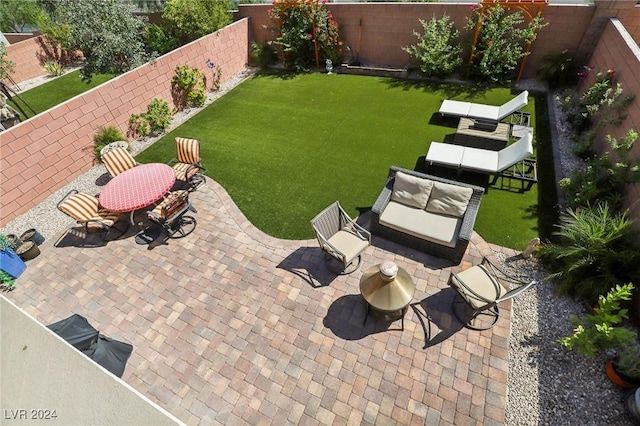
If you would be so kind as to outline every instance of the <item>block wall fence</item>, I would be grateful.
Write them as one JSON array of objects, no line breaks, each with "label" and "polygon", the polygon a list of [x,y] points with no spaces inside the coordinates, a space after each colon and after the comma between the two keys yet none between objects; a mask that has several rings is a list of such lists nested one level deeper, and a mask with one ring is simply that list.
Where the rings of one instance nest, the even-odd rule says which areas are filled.
[{"label": "block wall fence", "polygon": [[[627,31],[625,26],[617,19],[609,19],[599,42],[595,47],[589,65],[592,69],[591,76],[599,71],[614,70],[617,82],[621,83],[624,94],[635,94],[635,98],[626,111],[629,117],[618,127],[606,127],[599,135],[597,139],[599,152],[603,152],[610,149],[606,141],[605,135],[609,134],[615,137],[623,137],[631,128],[640,133],[640,48]],[[627,188],[626,207],[630,209],[630,216],[636,223],[640,224],[640,183]],[[640,159],[640,140],[638,140],[630,154],[635,158]],[[582,83],[580,90],[585,91],[592,82],[592,78],[586,78]]]},{"label": "block wall fence", "polygon": [[186,64],[199,69],[207,78],[207,88],[211,89],[211,71],[205,63],[209,59],[222,68],[222,82],[246,67],[248,59],[248,19],[242,19],[216,32],[195,41],[65,102],[1,133],[0,174],[0,227],[27,211],[54,192],[94,166],[94,157],[92,153],[93,137],[99,126],[114,125],[126,134],[129,116],[133,113],[143,112],[153,98],[161,98],[172,104],[171,81],[176,67]]},{"label": "block wall fence", "polygon": [[[417,40],[412,31],[424,32],[418,19],[427,20],[447,14],[460,32],[462,44],[470,45],[472,34],[463,29],[472,11],[471,4],[433,3],[327,3],[328,7],[339,24],[345,43],[352,50],[345,53],[345,60],[357,57],[360,63],[401,68],[409,66],[410,57],[401,47],[416,44]],[[523,78],[533,78],[541,60],[546,54],[567,49],[589,57],[609,17],[617,17],[633,29],[633,35],[640,42],[640,7],[635,7],[635,1],[623,0],[608,2],[596,0],[597,6],[581,6],[569,5],[544,7],[542,16],[549,25],[540,30],[531,48],[531,55],[527,58]],[[268,27],[272,25],[267,12],[273,5],[256,4],[252,5],[239,5],[238,17],[250,17],[250,39],[260,41],[272,40],[273,36]],[[467,60],[469,49],[462,55]]]}]

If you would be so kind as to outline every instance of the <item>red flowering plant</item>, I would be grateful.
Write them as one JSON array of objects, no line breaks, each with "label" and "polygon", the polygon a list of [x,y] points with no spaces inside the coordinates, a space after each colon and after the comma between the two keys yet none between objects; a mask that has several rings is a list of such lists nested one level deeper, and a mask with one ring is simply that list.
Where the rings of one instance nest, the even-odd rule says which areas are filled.
[{"label": "red flowering plant", "polygon": [[270,27],[275,36],[273,43],[279,50],[280,56],[285,66],[301,71],[306,71],[311,67],[325,62],[326,59],[331,59],[335,64],[341,60],[343,43],[339,33],[339,27],[332,14],[326,7],[326,1],[306,0],[296,0],[294,1],[276,1],[268,13],[274,25]]}]

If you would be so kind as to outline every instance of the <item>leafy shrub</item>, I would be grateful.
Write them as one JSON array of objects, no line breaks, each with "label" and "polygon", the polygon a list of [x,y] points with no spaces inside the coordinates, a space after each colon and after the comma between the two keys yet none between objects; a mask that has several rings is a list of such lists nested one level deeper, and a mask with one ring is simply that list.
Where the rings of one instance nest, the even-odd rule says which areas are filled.
[{"label": "leafy shrub", "polygon": [[107,145],[113,142],[126,140],[126,138],[118,128],[114,126],[101,126],[96,133],[93,138],[94,144],[94,152],[97,158],[100,159],[100,151]]},{"label": "leafy shrub", "polygon": [[480,32],[476,45],[471,47],[474,59],[471,65],[471,72],[483,79],[487,78],[493,82],[505,84],[510,82],[516,75],[516,69],[523,58],[529,54],[524,48],[536,39],[538,30],[547,25],[542,18],[537,16],[525,26],[522,12],[518,11],[507,15],[505,8],[498,4],[486,6],[473,6],[474,10],[466,25],[466,29],[473,30],[480,24]]},{"label": "leafy shrub", "polygon": [[196,68],[191,68],[186,64],[180,67],[176,67],[174,76],[172,79],[172,87],[176,103],[180,108],[187,106],[199,107],[204,105],[206,100],[204,74]]},{"label": "leafy shrub", "polygon": [[268,67],[276,62],[277,58],[275,50],[266,42],[252,41],[250,47],[250,56],[252,60],[252,65],[256,65],[263,69]]},{"label": "leafy shrub", "polygon": [[270,17],[273,23],[271,30],[274,34],[275,38],[272,43],[278,47],[285,66],[301,71],[307,71],[312,66],[317,66],[329,59],[334,63],[341,63],[343,51],[342,47],[343,43],[340,36],[338,24],[334,19],[332,14],[326,7],[325,2],[308,2],[301,0],[297,0],[293,2],[284,2],[274,3],[273,8],[268,11]]},{"label": "leafy shrub", "polygon": [[64,40],[68,50],[81,50],[85,57],[86,61],[81,72],[85,78],[90,78],[93,73],[119,73],[124,72],[143,64],[146,60],[142,38],[142,32],[144,25],[144,20],[133,15],[131,7],[127,4],[116,0],[88,1],[81,0],[58,0],[52,4],[53,12],[49,18],[61,29],[66,25],[69,29],[68,39]]},{"label": "leafy shrub", "polygon": [[541,60],[540,65],[536,73],[537,78],[546,83],[550,89],[556,89],[576,84],[578,79],[577,73],[580,68],[577,60],[573,54],[567,50],[550,53],[544,56]]},{"label": "leafy shrub", "polygon": [[65,71],[61,63],[57,61],[48,61],[44,63],[44,69],[47,75],[50,76],[59,76],[63,75]]},{"label": "leafy shrub", "polygon": [[622,326],[622,321],[628,318],[628,310],[622,307],[622,302],[630,300],[633,287],[632,283],[623,286],[617,285],[605,296],[601,295],[598,301],[598,307],[594,309],[594,313],[585,317],[583,323],[574,315],[571,320],[574,330],[573,335],[561,338],[559,342],[570,351],[574,349],[587,356],[593,356],[600,351],[616,348],[634,342],[635,338],[635,333],[629,329]]},{"label": "leafy shrub", "polygon": [[150,24],[144,28],[143,37],[148,52],[150,53],[154,52],[160,55],[162,55],[175,49],[180,45],[178,38],[165,31],[162,27],[155,24]]},{"label": "leafy shrub", "polygon": [[164,130],[168,127],[174,112],[169,106],[167,102],[162,99],[155,98],[149,104],[145,113],[131,115],[129,121],[129,127],[128,134],[133,137],[144,136]]},{"label": "leafy shrub", "polygon": [[173,36],[180,40],[181,44],[185,44],[216,31],[231,23],[231,16],[232,4],[227,0],[167,0],[162,17],[166,30]]},{"label": "leafy shrub", "polygon": [[607,151],[603,154],[589,159],[585,170],[574,170],[570,178],[565,178],[560,181],[560,186],[567,196],[567,204],[573,208],[583,207],[604,201],[609,203],[616,211],[621,209],[625,191],[627,185],[640,182],[640,163],[630,152],[638,138],[638,133],[631,128],[621,141],[609,135],[605,136],[612,151]]},{"label": "leafy shrub", "polygon": [[459,33],[454,27],[448,15],[444,14],[441,19],[436,19],[435,16],[429,21],[419,19],[424,31],[423,35],[414,30],[414,34],[419,40],[417,45],[401,48],[417,60],[421,71],[428,76],[437,76],[442,77],[451,74],[462,62],[460,55],[462,49],[460,44],[455,44]]},{"label": "leafy shrub", "polygon": [[538,251],[539,258],[552,273],[549,278],[557,278],[559,282],[559,291],[568,295],[594,303],[598,300],[599,296],[605,294],[621,282],[635,282],[640,275],[640,252],[634,243],[635,233],[632,220],[627,217],[627,213],[614,213],[607,203],[601,203],[594,207],[587,207],[574,210],[570,209],[563,215],[556,236],[560,238],[558,244],[544,244]]}]

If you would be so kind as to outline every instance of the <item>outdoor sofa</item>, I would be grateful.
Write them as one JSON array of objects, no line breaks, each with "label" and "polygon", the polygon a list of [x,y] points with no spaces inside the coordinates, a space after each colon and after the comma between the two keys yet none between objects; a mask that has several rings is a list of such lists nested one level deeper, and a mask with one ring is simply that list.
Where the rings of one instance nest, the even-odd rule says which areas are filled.
[{"label": "outdoor sofa", "polygon": [[388,178],[382,191],[372,208],[370,229],[373,234],[387,239],[451,261],[457,264],[462,260],[472,235],[474,225],[484,190],[480,187],[392,166],[389,171]]}]

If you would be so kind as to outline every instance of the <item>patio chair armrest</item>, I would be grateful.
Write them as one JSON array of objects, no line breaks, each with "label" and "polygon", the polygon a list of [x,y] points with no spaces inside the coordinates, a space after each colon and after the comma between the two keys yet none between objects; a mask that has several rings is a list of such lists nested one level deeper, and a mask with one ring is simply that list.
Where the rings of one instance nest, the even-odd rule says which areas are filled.
[{"label": "patio chair armrest", "polygon": [[150,211],[146,211],[147,216],[152,220],[156,222],[161,225],[165,223],[165,220],[159,215],[154,212],[149,210]]},{"label": "patio chair armrest", "polygon": [[96,219],[90,219],[85,221],[79,222],[78,223],[82,224],[87,232],[89,232],[89,224],[91,223],[95,223],[99,225],[101,229],[105,230],[109,230],[111,228],[107,224],[100,220]]}]

